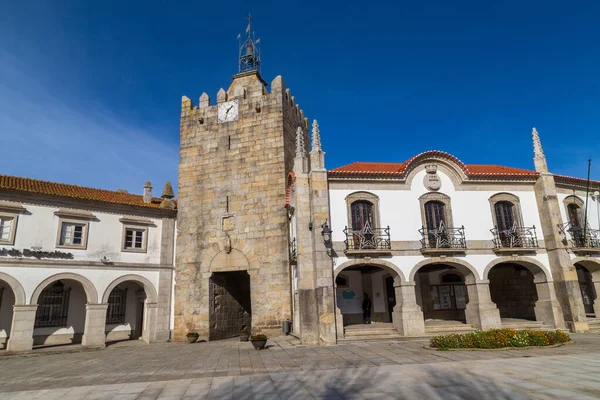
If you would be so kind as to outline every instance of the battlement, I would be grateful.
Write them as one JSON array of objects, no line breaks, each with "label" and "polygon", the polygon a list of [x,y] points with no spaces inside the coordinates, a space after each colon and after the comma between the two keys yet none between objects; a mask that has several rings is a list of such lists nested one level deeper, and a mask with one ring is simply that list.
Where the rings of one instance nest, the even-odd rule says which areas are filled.
[{"label": "battlement", "polygon": [[[305,120],[304,112],[296,102],[289,88],[285,88],[284,80],[280,75],[274,78],[271,83],[271,93],[267,89],[267,84],[257,71],[250,71],[233,76],[233,81],[227,90],[221,88],[216,95],[216,103],[212,105],[210,96],[204,92],[199,99],[198,105],[195,105],[190,98],[186,96],[182,96],[182,117],[195,115],[197,110],[204,111],[213,107],[220,103],[236,99],[243,100],[250,100],[254,102],[253,108],[259,113],[262,106],[264,96],[281,96],[283,101],[289,106],[300,119]],[[308,127],[307,120],[304,125]]]}]

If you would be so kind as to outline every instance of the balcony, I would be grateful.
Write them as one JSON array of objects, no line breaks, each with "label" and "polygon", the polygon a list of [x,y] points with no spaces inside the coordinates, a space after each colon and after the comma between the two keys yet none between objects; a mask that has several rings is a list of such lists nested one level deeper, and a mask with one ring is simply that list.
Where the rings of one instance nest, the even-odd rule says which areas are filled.
[{"label": "balcony", "polygon": [[297,263],[297,249],[296,238],[294,238],[290,241],[289,250],[289,256],[290,264],[294,265],[295,264]]},{"label": "balcony", "polygon": [[578,226],[572,226],[566,231],[570,233],[572,247],[572,251],[577,254],[579,253],[586,254],[600,253],[600,230],[594,229],[584,229]]},{"label": "balcony", "polygon": [[361,230],[353,230],[345,227],[344,232],[346,236],[345,245],[345,251],[346,255],[369,255],[373,256],[386,255],[391,255],[391,247],[390,230],[389,226],[385,228],[373,228],[367,223]]},{"label": "balcony", "polygon": [[501,230],[496,227],[490,230],[493,235],[494,251],[498,253],[512,253],[510,254],[531,252],[537,250],[539,246],[535,226],[529,227],[523,227],[514,225],[511,229],[505,230]]},{"label": "balcony", "polygon": [[442,222],[438,228],[430,230],[424,227],[418,230],[422,237],[421,242],[422,246],[421,251],[422,254],[449,254],[464,253],[466,249],[465,229],[464,226],[458,227],[446,227]]}]

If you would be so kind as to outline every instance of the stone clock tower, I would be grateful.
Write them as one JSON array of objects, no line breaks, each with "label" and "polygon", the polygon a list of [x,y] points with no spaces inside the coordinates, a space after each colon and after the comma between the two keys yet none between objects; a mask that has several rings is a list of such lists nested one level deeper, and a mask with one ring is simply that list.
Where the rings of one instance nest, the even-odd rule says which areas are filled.
[{"label": "stone clock tower", "polygon": [[214,104],[206,93],[201,94],[197,107],[187,96],[182,98],[180,129],[180,150],[175,290],[175,317],[174,340],[185,340],[186,332],[199,332],[201,339],[211,340],[237,336],[241,328],[247,327],[254,333],[281,333],[282,322],[292,318],[292,269],[289,248],[289,217],[286,205],[286,182],[293,169],[296,152],[297,132],[301,132],[303,151],[308,151],[308,122],[279,75],[271,82],[269,91],[259,71],[260,64],[259,49],[248,24],[246,39],[240,44],[239,70],[227,90],[219,89]]}]

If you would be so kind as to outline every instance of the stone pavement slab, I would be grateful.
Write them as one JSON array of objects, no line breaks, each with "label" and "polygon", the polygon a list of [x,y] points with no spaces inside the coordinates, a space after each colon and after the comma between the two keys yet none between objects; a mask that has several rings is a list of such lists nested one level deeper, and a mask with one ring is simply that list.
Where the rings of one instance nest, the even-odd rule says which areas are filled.
[{"label": "stone pavement slab", "polygon": [[573,335],[576,343],[557,348],[510,351],[440,352],[423,349],[424,342],[399,342],[355,343],[324,347],[297,346],[291,339],[283,339],[284,346],[279,346],[277,338],[266,351],[255,351],[250,344],[231,340],[196,344],[170,343],[147,345],[128,343],[112,346],[102,351],[32,355],[25,357],[0,357],[0,399],[142,399],[305,399],[320,398],[365,399],[378,398],[477,399],[488,398],[497,399],[600,398],[600,335]]}]

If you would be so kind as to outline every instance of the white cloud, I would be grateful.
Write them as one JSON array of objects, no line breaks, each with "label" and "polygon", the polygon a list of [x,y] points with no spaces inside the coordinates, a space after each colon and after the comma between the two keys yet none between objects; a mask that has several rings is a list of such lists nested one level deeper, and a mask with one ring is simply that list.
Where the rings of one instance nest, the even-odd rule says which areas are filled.
[{"label": "white cloud", "polygon": [[52,93],[31,73],[26,73],[20,62],[15,57],[0,50],[0,154],[0,173],[108,189],[122,188],[134,193],[141,193],[145,181],[152,181],[158,195],[167,179],[177,187],[178,148],[177,143],[164,143],[156,138],[158,132],[147,132],[131,123],[117,119],[108,110],[84,108],[75,103],[76,95],[67,100]]}]

